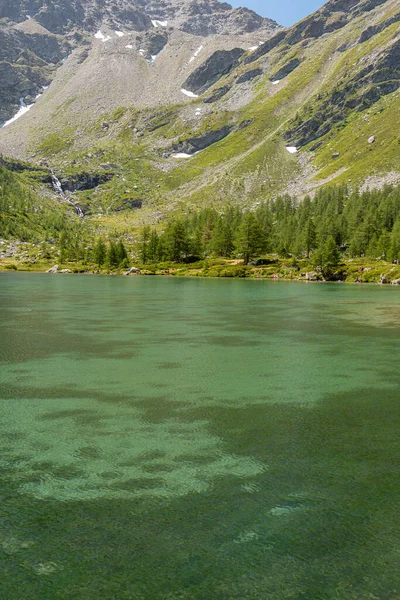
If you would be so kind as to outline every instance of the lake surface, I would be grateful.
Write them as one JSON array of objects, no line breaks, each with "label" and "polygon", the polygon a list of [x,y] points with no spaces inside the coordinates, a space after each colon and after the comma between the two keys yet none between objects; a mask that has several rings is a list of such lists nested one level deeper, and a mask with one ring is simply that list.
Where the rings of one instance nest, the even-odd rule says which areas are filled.
[{"label": "lake surface", "polygon": [[400,368],[400,290],[391,287],[324,285],[229,280],[0,274],[0,599],[11,600],[73,599],[78,600],[398,600],[400,596]]}]

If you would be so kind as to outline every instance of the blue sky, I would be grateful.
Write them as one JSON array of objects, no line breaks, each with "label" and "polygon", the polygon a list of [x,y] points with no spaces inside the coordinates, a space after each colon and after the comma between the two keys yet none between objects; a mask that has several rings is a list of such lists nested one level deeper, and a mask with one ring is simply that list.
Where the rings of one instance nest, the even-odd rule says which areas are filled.
[{"label": "blue sky", "polygon": [[313,12],[324,4],[325,0],[227,0],[233,7],[245,6],[254,10],[261,15],[271,18],[286,26],[291,25]]}]

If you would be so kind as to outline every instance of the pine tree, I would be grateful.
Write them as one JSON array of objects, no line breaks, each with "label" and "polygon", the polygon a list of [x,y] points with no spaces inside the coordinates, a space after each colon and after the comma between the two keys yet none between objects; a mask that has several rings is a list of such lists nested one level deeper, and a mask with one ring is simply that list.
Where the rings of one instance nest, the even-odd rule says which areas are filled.
[{"label": "pine tree", "polygon": [[316,247],[316,229],[312,218],[308,218],[303,233],[303,237],[302,244],[306,252],[307,258],[309,258],[311,253]]},{"label": "pine tree", "polygon": [[173,261],[178,262],[187,256],[189,248],[189,241],[185,223],[179,220],[169,224],[165,233],[165,240],[168,259]]},{"label": "pine tree", "polygon": [[335,240],[330,236],[317,250],[312,257],[312,262],[315,268],[319,268],[326,279],[330,279],[337,268],[340,260],[340,255]]},{"label": "pine tree", "polygon": [[147,246],[147,255],[149,262],[156,262],[159,258],[159,251],[160,247],[158,234],[156,230],[152,230],[150,234],[149,240]]},{"label": "pine tree", "polygon": [[238,254],[243,257],[244,264],[248,264],[250,258],[260,251],[262,243],[262,233],[254,213],[248,212],[243,218],[238,230],[236,240],[236,249]]},{"label": "pine tree", "polygon": [[139,255],[140,261],[145,265],[148,261],[148,244],[150,239],[151,231],[150,226],[148,225],[143,228],[140,239],[139,244]]},{"label": "pine tree", "polygon": [[110,241],[109,246],[107,253],[107,264],[110,268],[117,267],[119,263],[118,260],[117,248],[113,241]]},{"label": "pine tree", "polygon": [[119,240],[116,246],[116,259],[118,266],[128,267],[128,257],[127,252],[122,240]]},{"label": "pine tree", "polygon": [[105,262],[106,258],[107,252],[106,246],[101,238],[99,238],[94,249],[94,259],[99,269],[100,269]]}]

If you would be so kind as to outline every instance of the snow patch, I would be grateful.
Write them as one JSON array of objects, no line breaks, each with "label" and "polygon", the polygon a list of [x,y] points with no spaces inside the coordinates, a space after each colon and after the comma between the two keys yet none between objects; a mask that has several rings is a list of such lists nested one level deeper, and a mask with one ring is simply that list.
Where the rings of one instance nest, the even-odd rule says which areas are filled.
[{"label": "snow patch", "polygon": [[189,63],[193,62],[195,59],[200,53],[203,49],[204,47],[202,44],[194,53],[194,55],[190,58]]},{"label": "snow patch", "polygon": [[160,27],[167,27],[168,23],[167,21],[153,20],[152,19],[152,24],[155,28]]},{"label": "snow patch", "polygon": [[100,30],[93,36],[97,39],[101,40],[102,42],[106,42],[112,38],[109,36],[105,36]]},{"label": "snow patch", "polygon": [[280,80],[275,80],[277,81],[273,81],[272,84],[273,85],[278,85],[280,82]]},{"label": "snow patch", "polygon": [[20,108],[18,112],[12,118],[0,125],[0,128],[3,128],[9,125],[17,120],[29,111],[33,104],[29,105],[26,105],[22,97],[20,100]]},{"label": "snow patch", "polygon": [[181,92],[185,95],[191,98],[198,98],[199,96],[190,91],[183,89],[181,89]]},{"label": "snow patch", "polygon": [[115,31],[115,34],[119,37],[123,37],[124,35],[125,34],[121,31]]},{"label": "snow patch", "polygon": [[139,54],[142,56],[146,55],[145,54],[145,50],[143,49],[139,49]]},{"label": "snow patch", "polygon": [[253,46],[248,48],[249,51],[253,51],[257,50],[258,46]]},{"label": "snow patch", "polygon": [[26,19],[29,20],[31,20],[32,17],[30,15],[26,15]]},{"label": "snow patch", "polygon": [[193,155],[185,153],[184,153],[176,153],[178,154],[173,154],[172,157],[178,159],[189,158]]},{"label": "snow patch", "polygon": [[286,149],[289,153],[294,154],[298,152],[298,151],[297,147],[286,147]]}]

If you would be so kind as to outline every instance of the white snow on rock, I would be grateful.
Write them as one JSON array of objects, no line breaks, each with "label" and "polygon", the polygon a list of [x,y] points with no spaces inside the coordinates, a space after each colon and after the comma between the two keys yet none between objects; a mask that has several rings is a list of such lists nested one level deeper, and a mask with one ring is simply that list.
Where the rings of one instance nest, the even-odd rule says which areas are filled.
[{"label": "white snow on rock", "polygon": [[250,51],[254,51],[259,47],[257,46],[251,46],[253,47],[249,47],[248,50]]},{"label": "white snow on rock", "polygon": [[168,23],[167,21],[153,20],[151,22],[155,28],[160,27],[167,27]]},{"label": "white snow on rock", "polygon": [[26,15],[27,20],[31,20],[31,16],[30,15]]},{"label": "white snow on rock", "polygon": [[189,63],[193,62],[195,59],[200,53],[203,49],[204,47],[202,44],[194,53],[194,55],[190,58]]},{"label": "white snow on rock", "polygon": [[127,47],[125,48],[132,49],[133,49],[133,46],[130,44],[129,44],[125,46]]},{"label": "white snow on rock", "polygon": [[190,158],[192,155],[185,153],[176,153],[178,154],[173,154],[172,157],[177,159]]},{"label": "white snow on rock", "polygon": [[22,97],[20,100],[20,108],[18,112],[12,118],[0,125],[0,128],[3,128],[9,125],[17,120],[29,111],[33,104],[27,106],[24,101]]},{"label": "white snow on rock", "polygon": [[275,80],[277,81],[273,81],[272,84],[273,85],[278,85],[280,82],[280,80]]},{"label": "white snow on rock", "polygon": [[124,35],[125,34],[121,31],[115,31],[115,34],[119,37],[123,37]]},{"label": "white snow on rock", "polygon": [[183,89],[181,89],[181,92],[185,95],[191,98],[198,98],[199,96],[190,91]]},{"label": "white snow on rock", "polygon": [[298,151],[297,147],[286,147],[286,149],[289,153],[294,154],[298,152]]},{"label": "white snow on rock", "polygon": [[105,36],[100,30],[93,36],[97,39],[101,40],[102,42],[106,42],[112,38],[109,36]]},{"label": "white snow on rock", "polygon": [[139,49],[139,55],[140,53],[143,57],[145,54],[145,50],[143,49]]}]

